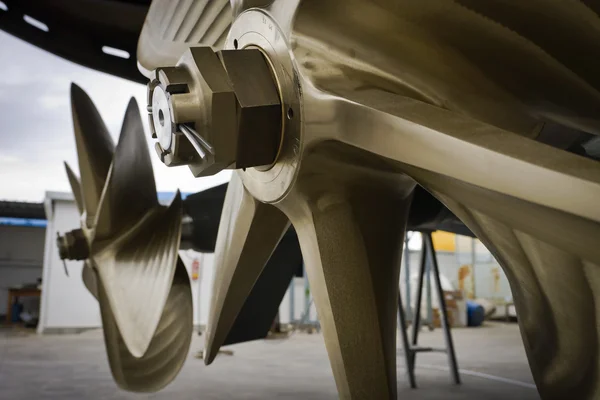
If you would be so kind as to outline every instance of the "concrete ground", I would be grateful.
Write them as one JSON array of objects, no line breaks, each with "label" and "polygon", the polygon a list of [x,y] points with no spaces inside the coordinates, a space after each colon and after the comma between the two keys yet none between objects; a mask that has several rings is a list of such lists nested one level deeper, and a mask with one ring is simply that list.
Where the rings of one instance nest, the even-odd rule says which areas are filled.
[{"label": "concrete ground", "polygon": [[[336,390],[321,334],[294,333],[290,338],[254,342],[227,347],[235,352],[233,356],[222,355],[209,367],[194,356],[203,346],[203,338],[195,335],[186,365],[173,383],[161,392],[151,395],[137,395],[123,392],[114,385],[107,364],[101,332],[93,331],[75,335],[38,336],[13,330],[0,331],[0,399],[140,399],[144,398],[177,400],[182,399],[336,399]],[[487,323],[485,327],[454,329],[454,337],[463,384],[455,387],[450,381],[445,354],[418,354],[416,373],[419,389],[410,389],[406,378],[401,347],[398,351],[398,398],[403,400],[460,399],[538,399],[516,324]],[[428,332],[424,330],[421,335],[421,344],[444,345],[441,331]]]}]

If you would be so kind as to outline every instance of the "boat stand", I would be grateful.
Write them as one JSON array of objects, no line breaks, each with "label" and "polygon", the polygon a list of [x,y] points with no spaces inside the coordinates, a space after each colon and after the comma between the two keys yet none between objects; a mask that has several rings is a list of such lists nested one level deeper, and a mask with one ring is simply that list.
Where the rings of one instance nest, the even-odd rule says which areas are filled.
[{"label": "boat stand", "polygon": [[[410,385],[413,389],[417,387],[414,372],[417,353],[424,352],[443,352],[447,354],[451,377],[455,384],[461,384],[460,379],[450,326],[448,320],[446,305],[441,283],[437,256],[433,246],[432,236],[430,231],[425,232],[421,232],[423,240],[418,281],[416,304],[412,320],[412,338],[409,342],[405,312],[403,305],[401,292],[399,293],[398,300],[398,308],[400,327],[403,344],[406,369]],[[444,348],[423,347],[418,345],[418,337],[420,329],[421,317],[421,306],[423,291],[423,281],[428,268],[432,268],[436,291],[438,296],[440,313],[440,317],[444,335],[446,347]],[[406,306],[410,308],[410,303]],[[405,250],[408,251],[408,245]]]}]

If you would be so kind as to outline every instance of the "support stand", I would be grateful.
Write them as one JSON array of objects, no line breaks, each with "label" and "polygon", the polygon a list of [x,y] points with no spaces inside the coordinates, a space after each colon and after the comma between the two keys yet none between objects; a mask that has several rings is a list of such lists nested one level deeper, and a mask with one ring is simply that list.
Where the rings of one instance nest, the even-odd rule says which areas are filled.
[{"label": "support stand", "polygon": [[[406,369],[411,388],[417,388],[414,371],[416,358],[416,354],[420,352],[444,352],[448,355],[448,360],[451,376],[455,384],[460,384],[460,379],[453,341],[448,320],[445,299],[441,284],[439,268],[436,255],[433,244],[431,232],[421,232],[423,240],[420,267],[419,271],[416,307],[413,314],[412,323],[412,339],[409,344],[406,319],[401,294],[398,297],[398,307],[400,327],[403,344]],[[436,292],[438,296],[441,320],[441,324],[443,329],[446,347],[442,348],[424,347],[418,346],[418,338],[421,320],[421,305],[423,290],[423,280],[430,266],[432,269]],[[410,310],[410,303],[408,307]]]}]

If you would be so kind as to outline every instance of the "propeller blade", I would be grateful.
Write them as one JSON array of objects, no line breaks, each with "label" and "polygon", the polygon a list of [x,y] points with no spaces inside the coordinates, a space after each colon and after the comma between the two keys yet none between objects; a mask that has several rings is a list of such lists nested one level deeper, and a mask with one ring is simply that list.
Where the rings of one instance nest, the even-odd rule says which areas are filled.
[{"label": "propeller blade", "polygon": [[85,261],[82,270],[82,279],[84,284],[90,293],[98,300],[97,277],[95,272],[89,261]]},{"label": "propeller blade", "polygon": [[84,209],[83,208],[83,204],[81,192],[81,186],[78,178],[72,170],[68,164],[68,163],[64,162],[64,164],[67,174],[71,189],[73,193],[78,210],[80,214],[83,214]]},{"label": "propeller blade", "polygon": [[[183,262],[178,258],[174,278],[156,330],[150,342],[147,350],[141,357],[137,357],[129,351],[115,319],[114,310],[110,307],[101,307],[105,343],[112,375],[119,387],[125,390],[136,392],[155,392],[163,388],[173,380],[183,365],[187,356],[192,336],[193,324],[193,306],[189,279]],[[98,287],[100,305],[110,303],[105,289],[100,283]]]},{"label": "propeller blade", "polygon": [[74,128],[80,171],[83,202],[87,217],[88,227],[92,225],[96,214],[113,156],[114,150],[114,143],[102,119],[90,98],[78,85],[71,84],[71,103]]},{"label": "propeller blade", "polygon": [[189,1],[187,6],[182,6],[181,2],[166,2],[156,1],[151,3],[138,41],[137,54],[138,65],[143,73],[149,78],[150,71],[162,66],[175,64],[188,47],[200,45],[209,45],[216,49],[223,49],[232,20],[232,8],[229,0],[199,0],[197,1]]},{"label": "propeller blade", "polygon": [[297,232],[310,285],[310,292],[314,299],[326,346],[340,398],[349,399],[360,398],[395,399],[397,394],[396,371],[396,333],[399,272],[406,224],[415,183],[407,177],[388,182],[382,177],[369,180],[346,170],[341,180],[327,176],[321,180],[315,175],[299,178],[299,192],[293,192],[278,205],[290,219]]},{"label": "propeller blade", "polygon": [[[600,213],[596,199],[600,197],[600,165],[597,161],[534,141],[520,135],[477,120],[412,99],[379,91],[366,91],[359,93],[346,93],[346,99],[337,99],[336,112],[346,116],[344,130],[335,133],[345,143],[391,161],[395,159],[397,171],[407,174],[440,200],[468,226],[494,255],[504,270],[511,285],[532,373],[543,398],[597,398],[599,393],[592,376],[584,372],[598,365],[597,353],[588,351],[598,344],[598,337],[588,322],[598,320],[593,304],[598,295],[596,282],[600,274],[600,250],[597,245],[600,234]],[[554,348],[552,355],[542,349]],[[574,315],[564,311],[579,310]],[[552,332],[542,336],[538,332]]]},{"label": "propeller blade", "polygon": [[227,190],[215,251],[215,277],[213,285],[213,293],[206,336],[205,355],[205,363],[210,365],[225,341],[234,323],[253,287],[289,225],[289,220],[284,214],[272,205],[259,202],[250,195],[244,187],[238,174],[233,174]]},{"label": "propeller blade", "polygon": [[101,308],[110,307],[113,311],[117,326],[130,353],[139,358],[145,354],[155,333],[170,290],[177,262],[181,231],[182,209],[181,195],[179,191],[169,207],[156,207],[133,226],[118,236],[94,244],[92,259],[97,266],[99,277],[106,293],[105,301],[101,301]]},{"label": "propeller blade", "polygon": [[137,222],[158,205],[156,188],[150,156],[137,103],[132,97],[126,111],[118,143],[114,155],[111,167],[97,215],[96,226],[96,240],[101,240],[111,237]]}]

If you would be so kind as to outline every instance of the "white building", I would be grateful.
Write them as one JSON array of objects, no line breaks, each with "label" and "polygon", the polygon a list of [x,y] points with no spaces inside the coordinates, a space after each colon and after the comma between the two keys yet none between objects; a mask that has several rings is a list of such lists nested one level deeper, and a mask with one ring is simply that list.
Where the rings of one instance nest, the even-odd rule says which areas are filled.
[{"label": "white building", "polygon": [[[36,284],[42,275],[45,233],[45,221],[42,214],[39,218],[26,218],[0,217],[0,314],[8,314],[8,292],[9,288],[25,283]],[[21,205],[28,208],[35,209],[37,205],[12,202],[3,202],[2,206],[4,215],[16,215],[12,212],[8,212],[7,208],[15,208]],[[29,309],[39,310],[38,299],[23,299]],[[22,210],[12,210],[18,215],[23,215]],[[43,210],[39,210],[43,215]],[[29,214],[28,210],[25,214]]]}]

